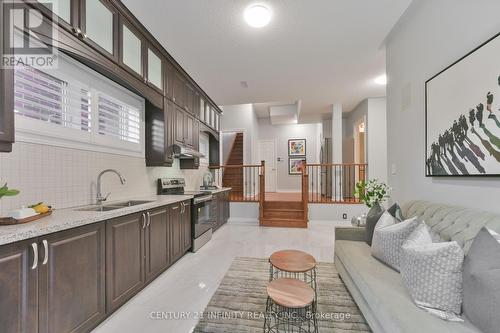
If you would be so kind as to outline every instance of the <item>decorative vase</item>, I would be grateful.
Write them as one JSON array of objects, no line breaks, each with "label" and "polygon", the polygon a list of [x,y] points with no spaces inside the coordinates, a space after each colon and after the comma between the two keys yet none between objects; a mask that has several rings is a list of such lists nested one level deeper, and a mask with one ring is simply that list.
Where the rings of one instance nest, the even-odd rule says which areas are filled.
[{"label": "decorative vase", "polygon": [[367,214],[365,213],[352,217],[351,222],[352,226],[357,227],[365,227],[366,225],[366,220]]},{"label": "decorative vase", "polygon": [[367,244],[371,246],[374,231],[375,227],[376,224],[384,212],[384,210],[381,205],[377,202],[370,209],[367,214],[366,219],[366,240]]}]

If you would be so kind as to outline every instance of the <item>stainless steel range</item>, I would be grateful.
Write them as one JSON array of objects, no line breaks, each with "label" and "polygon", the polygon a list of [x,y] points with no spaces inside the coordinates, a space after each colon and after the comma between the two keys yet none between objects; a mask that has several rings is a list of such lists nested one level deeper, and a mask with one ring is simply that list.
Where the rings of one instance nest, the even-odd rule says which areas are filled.
[{"label": "stainless steel range", "polygon": [[185,180],[182,178],[161,178],[157,180],[158,194],[161,195],[191,195],[193,196],[191,208],[192,240],[192,252],[196,252],[211,239],[212,235],[213,218],[211,215],[211,210],[212,194],[210,193],[199,191],[185,191]]}]

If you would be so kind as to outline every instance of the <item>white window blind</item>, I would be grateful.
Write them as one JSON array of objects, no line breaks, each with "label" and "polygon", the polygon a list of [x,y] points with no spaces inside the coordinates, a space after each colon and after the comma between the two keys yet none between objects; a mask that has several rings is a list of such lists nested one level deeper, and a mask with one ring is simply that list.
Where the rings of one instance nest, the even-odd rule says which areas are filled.
[{"label": "white window blind", "polygon": [[140,144],[141,116],[140,110],[128,105],[102,93],[99,93],[98,98],[98,108],[99,134],[101,135],[110,136],[120,140]]},{"label": "white window blind", "polygon": [[33,68],[27,67],[24,67],[15,69],[15,112],[18,116],[68,128],[80,130],[86,132],[91,132],[91,126],[92,122],[91,113],[91,95],[88,89],[77,83],[70,83]]},{"label": "white window blind", "polygon": [[58,68],[49,70],[20,67],[15,70],[15,94],[16,137],[18,141],[55,145],[64,147],[129,155],[137,157],[144,157],[144,99],[71,58],[61,54],[58,61]]}]

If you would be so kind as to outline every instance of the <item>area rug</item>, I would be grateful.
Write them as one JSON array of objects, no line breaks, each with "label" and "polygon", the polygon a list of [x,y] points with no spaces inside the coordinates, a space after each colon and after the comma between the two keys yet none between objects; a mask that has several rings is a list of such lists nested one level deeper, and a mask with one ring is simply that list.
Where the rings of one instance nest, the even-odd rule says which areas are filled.
[{"label": "area rug", "polygon": [[[244,333],[263,332],[264,316],[267,295],[266,290],[269,274],[269,264],[267,259],[237,257],[234,261],[206,308],[194,331],[198,333]],[[340,278],[333,263],[319,263],[317,269],[318,317],[319,333],[344,332],[370,332],[370,328]]]}]

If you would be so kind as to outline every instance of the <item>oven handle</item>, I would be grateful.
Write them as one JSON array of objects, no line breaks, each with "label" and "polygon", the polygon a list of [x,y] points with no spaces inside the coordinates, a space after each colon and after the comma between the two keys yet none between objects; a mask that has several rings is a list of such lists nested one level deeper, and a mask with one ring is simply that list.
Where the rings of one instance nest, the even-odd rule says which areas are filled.
[{"label": "oven handle", "polygon": [[205,196],[197,198],[196,197],[193,201],[193,204],[196,204],[194,205],[205,202],[210,201],[213,199],[212,195],[208,195],[210,196]]}]

